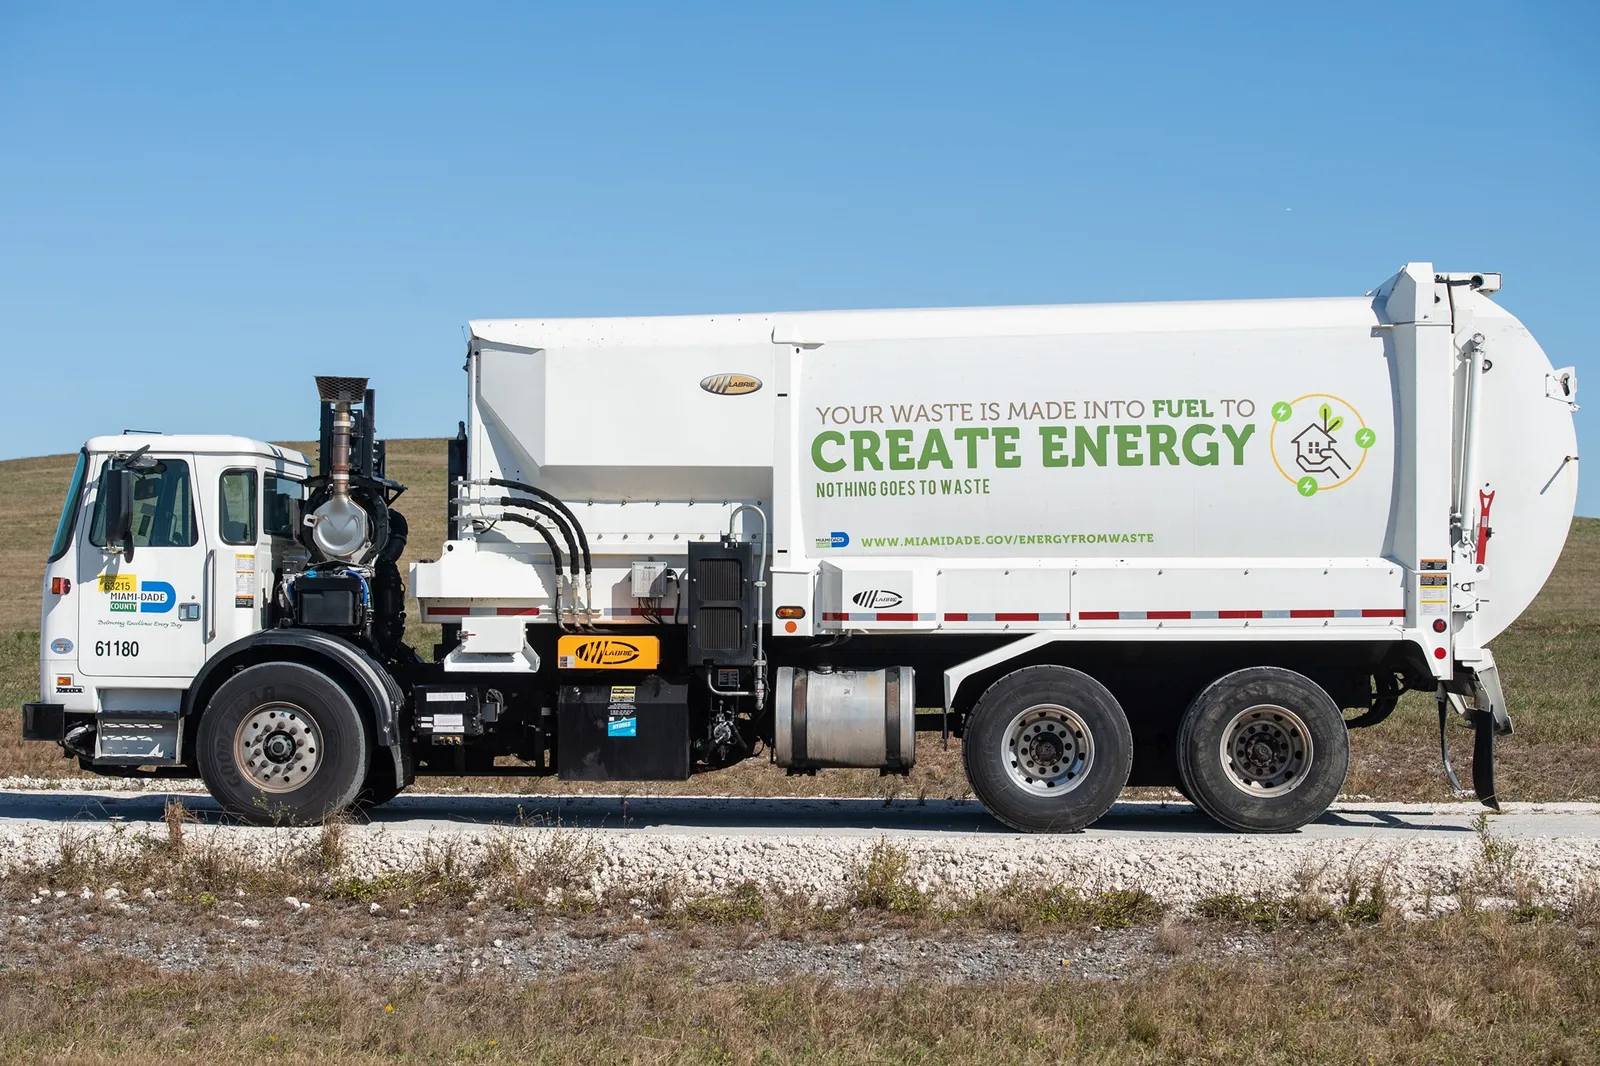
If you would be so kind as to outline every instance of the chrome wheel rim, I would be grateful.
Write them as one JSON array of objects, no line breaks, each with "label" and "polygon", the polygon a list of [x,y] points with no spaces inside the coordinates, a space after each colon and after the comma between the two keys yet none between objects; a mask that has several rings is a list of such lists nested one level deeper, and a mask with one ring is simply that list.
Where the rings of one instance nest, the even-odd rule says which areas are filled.
[{"label": "chrome wheel rim", "polygon": [[1014,717],[1005,730],[1003,756],[1008,777],[1020,789],[1038,795],[1058,795],[1072,791],[1086,779],[1094,758],[1094,741],[1086,722],[1077,712],[1057,704],[1040,704],[1023,710]]},{"label": "chrome wheel rim", "polygon": [[1313,745],[1310,731],[1303,719],[1289,709],[1275,705],[1255,705],[1240,711],[1231,719],[1223,732],[1220,747],[1221,761],[1228,779],[1239,790],[1254,797],[1269,798],[1287,794],[1303,783],[1309,774],[1313,759]]},{"label": "chrome wheel rim", "polygon": [[236,732],[234,750],[237,765],[251,785],[265,792],[284,793],[300,788],[314,777],[322,762],[323,746],[320,730],[303,708],[288,703],[272,703],[260,706],[244,718]]}]

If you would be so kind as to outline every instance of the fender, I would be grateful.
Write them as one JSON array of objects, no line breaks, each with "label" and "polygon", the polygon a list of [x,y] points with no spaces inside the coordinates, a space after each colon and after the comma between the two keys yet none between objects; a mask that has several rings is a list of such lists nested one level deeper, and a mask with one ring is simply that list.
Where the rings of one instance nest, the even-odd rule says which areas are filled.
[{"label": "fender", "polygon": [[1057,632],[1043,631],[1029,634],[974,658],[965,661],[949,668],[944,671],[944,709],[946,716],[954,712],[957,695],[963,683],[972,675],[1018,657],[1036,649],[1067,638]]},{"label": "fender", "polygon": [[197,703],[201,696],[207,697],[237,669],[274,661],[293,661],[315,666],[324,665],[355,682],[368,707],[372,708],[375,737],[380,746],[390,749],[395,765],[396,781],[406,784],[399,721],[406,697],[393,677],[363,649],[340,637],[316,630],[296,628],[277,628],[258,631],[227,645],[208,659],[184,694],[179,716],[186,718],[202,709]]}]

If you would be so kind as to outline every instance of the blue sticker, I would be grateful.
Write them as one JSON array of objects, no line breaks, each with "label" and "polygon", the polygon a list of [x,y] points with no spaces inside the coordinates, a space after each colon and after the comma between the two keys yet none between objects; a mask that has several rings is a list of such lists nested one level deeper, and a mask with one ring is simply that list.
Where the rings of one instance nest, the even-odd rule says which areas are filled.
[{"label": "blue sticker", "polygon": [[157,581],[145,581],[140,584],[139,605],[139,613],[166,613],[172,609],[176,598],[173,586],[167,582]]},{"label": "blue sticker", "polygon": [[71,640],[63,637],[52,640],[50,645],[51,651],[56,654],[63,655],[69,654],[73,649],[73,644]]},{"label": "blue sticker", "polygon": [[612,719],[608,720],[607,732],[609,737],[637,737],[637,720],[634,716],[629,718]]}]

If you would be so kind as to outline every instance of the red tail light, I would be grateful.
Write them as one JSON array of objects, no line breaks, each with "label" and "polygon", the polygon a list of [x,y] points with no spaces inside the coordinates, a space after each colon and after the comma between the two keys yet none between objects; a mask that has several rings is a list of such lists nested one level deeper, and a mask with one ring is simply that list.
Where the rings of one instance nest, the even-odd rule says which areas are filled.
[{"label": "red tail light", "polygon": [[71,592],[71,580],[63,577],[55,577],[51,579],[51,593],[55,595],[65,595]]}]

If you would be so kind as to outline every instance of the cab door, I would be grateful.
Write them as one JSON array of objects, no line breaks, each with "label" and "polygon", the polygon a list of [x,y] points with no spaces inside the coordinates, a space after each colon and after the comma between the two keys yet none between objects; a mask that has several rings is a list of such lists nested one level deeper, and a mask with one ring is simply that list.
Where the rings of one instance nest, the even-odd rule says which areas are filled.
[{"label": "cab door", "polygon": [[[192,456],[146,455],[133,468],[131,558],[118,546],[107,546],[104,478],[92,481],[91,520],[81,524],[78,584],[80,592],[79,633],[79,671],[93,677],[154,677],[191,678],[203,664],[206,653],[207,543],[196,506],[197,484]],[[99,465],[99,475],[110,465],[109,458]]]},{"label": "cab door", "polygon": [[[210,560],[212,586],[216,591],[215,605],[207,625],[209,654],[264,627],[272,586],[271,546],[263,542],[262,501],[263,473],[261,459],[243,456],[220,464],[220,470],[213,475],[206,464],[200,467],[201,478],[215,485],[210,498],[215,501],[214,519],[207,527],[215,530],[215,547]],[[203,498],[202,512],[210,502]]]}]

